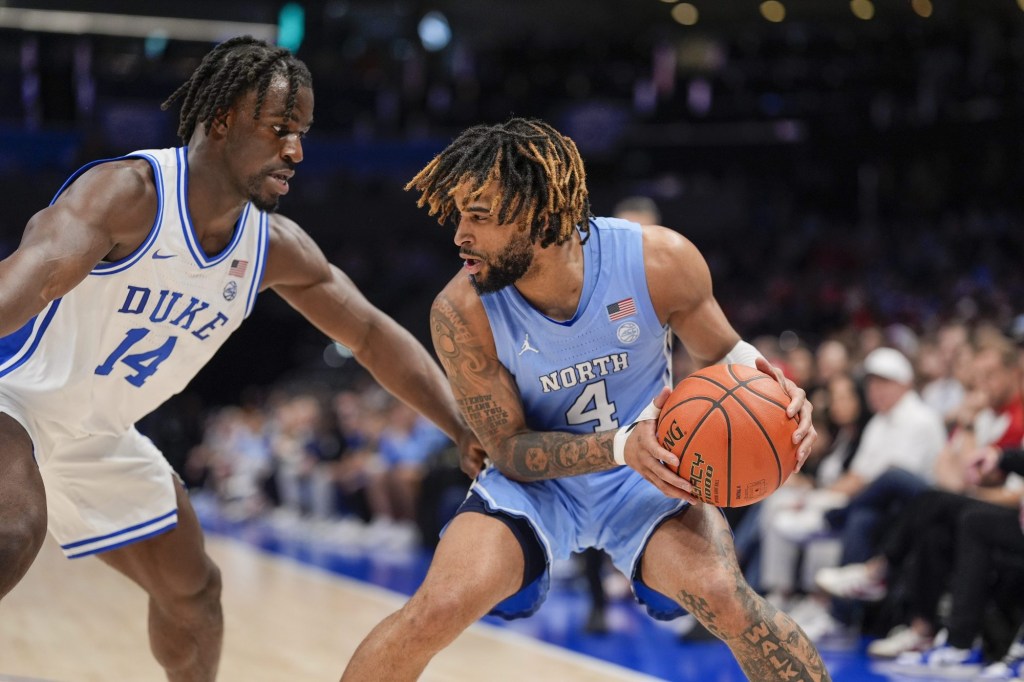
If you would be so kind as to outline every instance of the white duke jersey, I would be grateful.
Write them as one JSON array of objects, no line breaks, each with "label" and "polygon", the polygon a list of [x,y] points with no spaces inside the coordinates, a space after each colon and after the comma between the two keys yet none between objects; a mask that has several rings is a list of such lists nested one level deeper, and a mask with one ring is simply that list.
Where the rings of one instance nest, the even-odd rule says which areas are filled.
[{"label": "white duke jersey", "polygon": [[[0,392],[28,413],[73,437],[90,434],[120,434],[187,385],[252,309],[264,269],[268,243],[268,215],[247,203],[238,219],[232,240],[219,255],[207,255],[197,239],[188,208],[187,147],[138,151],[121,158],[142,158],[151,164],[158,197],[157,217],[146,239],[132,254],[116,262],[100,262],[78,286],[46,307],[19,330],[0,339]],[[54,200],[83,172],[103,160],[82,167],[61,188]]]},{"label": "white duke jersey", "polygon": [[566,322],[553,321],[533,308],[513,286],[480,297],[490,322],[500,362],[513,374],[520,392],[528,428],[541,431],[555,430],[582,433],[611,430],[632,422],[663,387],[671,385],[670,363],[671,335],[666,325],[661,324],[650,300],[643,259],[642,233],[638,224],[611,218],[590,219],[590,235],[584,248],[584,285],[576,315]]}]

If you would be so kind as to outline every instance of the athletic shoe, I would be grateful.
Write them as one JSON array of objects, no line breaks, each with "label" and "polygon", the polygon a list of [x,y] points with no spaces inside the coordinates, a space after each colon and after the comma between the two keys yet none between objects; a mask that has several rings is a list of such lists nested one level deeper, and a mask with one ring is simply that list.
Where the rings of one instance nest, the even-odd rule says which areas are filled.
[{"label": "athletic shoe", "polygon": [[[896,673],[911,675],[925,675],[930,678],[971,680],[979,673],[983,659],[980,647],[969,649],[959,649],[943,643],[923,652],[905,652],[897,658],[891,670]],[[945,640],[944,636],[940,635],[936,641]]]},{"label": "athletic shoe", "polygon": [[895,659],[902,654],[908,652],[920,652],[925,651],[932,646],[933,639],[918,633],[909,626],[902,625],[895,628],[884,638],[876,639],[869,644],[866,651],[870,657],[878,659]]},{"label": "athletic shoe", "polygon": [[875,572],[866,564],[858,563],[837,567],[827,567],[818,570],[815,575],[815,581],[818,587],[829,594],[840,598],[871,602],[881,601],[887,595],[887,587],[885,581],[876,577]]},{"label": "athletic shoe", "polygon": [[803,509],[783,509],[778,512],[773,521],[774,529],[784,538],[792,542],[801,544],[815,538],[831,534],[825,523],[823,510],[811,508]]},{"label": "athletic shoe", "polygon": [[981,680],[1019,680],[1024,679],[1024,641],[1018,640],[1013,643],[1006,654],[1001,660],[986,667],[976,679]]}]

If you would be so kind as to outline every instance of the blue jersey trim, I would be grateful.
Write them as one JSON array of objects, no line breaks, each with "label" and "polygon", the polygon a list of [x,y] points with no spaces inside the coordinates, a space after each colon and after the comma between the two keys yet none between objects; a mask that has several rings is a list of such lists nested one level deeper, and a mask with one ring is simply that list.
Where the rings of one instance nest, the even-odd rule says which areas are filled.
[{"label": "blue jersey trim", "polygon": [[178,524],[176,518],[173,523],[154,530],[146,534],[121,541],[111,545],[106,545],[92,549],[76,553],[70,553],[66,554],[67,558],[72,559],[82,558],[116,549],[148,539],[167,532],[176,528]]},{"label": "blue jersey trim", "polygon": [[235,225],[234,232],[231,242],[216,256],[211,258],[205,252],[196,236],[187,203],[188,187],[188,166],[187,153],[188,147],[184,146],[176,150],[178,186],[177,200],[180,219],[186,243],[195,263],[203,270],[217,265],[225,261],[231,254],[240,241],[245,228],[251,204],[247,203]]},{"label": "blue jersey trim", "polygon": [[256,298],[259,292],[265,270],[265,266],[269,247],[269,215],[261,211],[259,223],[259,233],[256,256],[256,270],[253,274],[251,286],[249,293],[244,317],[247,318],[253,310]]},{"label": "blue jersey trim", "polygon": [[144,522],[104,535],[78,541],[61,546],[62,549],[68,550],[85,545],[113,538],[156,523],[176,515],[178,511],[176,507],[169,512]]},{"label": "blue jersey trim", "polygon": [[94,267],[90,274],[95,275],[107,275],[116,273],[128,268],[140,259],[148,250],[156,240],[162,220],[164,203],[162,170],[157,160],[146,154],[131,154],[123,156],[96,160],[83,166],[73,173],[62,185],[50,202],[51,207],[73,182],[88,170],[101,164],[127,159],[140,158],[146,160],[150,165],[154,173],[158,201],[157,212],[153,224],[144,242],[125,258],[114,262],[101,262]]},{"label": "blue jersey trim", "polygon": [[[58,298],[50,302],[40,322],[38,314],[29,324],[39,321],[30,332],[25,335],[24,340],[18,349],[24,351],[21,357],[12,364],[5,367],[0,364],[0,377],[5,376],[24,364],[36,350],[62,299]],[[17,356],[16,352],[3,359],[4,364]],[[4,338],[8,339],[12,336],[20,334],[22,329]]]},{"label": "blue jersey trim", "polygon": [[0,366],[7,362],[19,352],[24,346],[31,333],[33,326],[38,316],[34,316],[19,329],[3,337],[0,337]]}]

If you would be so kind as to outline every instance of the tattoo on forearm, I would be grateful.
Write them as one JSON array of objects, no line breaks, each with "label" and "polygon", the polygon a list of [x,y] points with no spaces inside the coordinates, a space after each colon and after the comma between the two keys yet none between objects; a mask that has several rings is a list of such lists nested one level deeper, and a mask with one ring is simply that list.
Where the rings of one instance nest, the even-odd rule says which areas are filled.
[{"label": "tattoo on forearm", "polygon": [[508,414],[506,410],[493,402],[491,395],[457,399],[458,404],[470,427],[476,434],[481,434],[485,437],[497,433],[504,424],[509,423]]},{"label": "tattoo on forearm", "polygon": [[595,434],[586,436],[560,432],[532,432],[519,435],[513,439],[509,456],[505,463],[518,477],[528,480],[535,480],[576,475],[609,469],[613,466],[612,443],[612,434]]},{"label": "tattoo on forearm", "polygon": [[502,367],[486,354],[482,345],[471,332],[465,319],[443,295],[436,300],[431,311],[431,331],[435,348],[452,386],[458,404],[467,422],[484,444],[491,447],[490,455],[499,467],[523,480],[537,480],[600,471],[613,467],[612,434],[596,434],[584,437],[562,432],[516,432],[524,428],[505,406],[520,399],[517,387]]}]

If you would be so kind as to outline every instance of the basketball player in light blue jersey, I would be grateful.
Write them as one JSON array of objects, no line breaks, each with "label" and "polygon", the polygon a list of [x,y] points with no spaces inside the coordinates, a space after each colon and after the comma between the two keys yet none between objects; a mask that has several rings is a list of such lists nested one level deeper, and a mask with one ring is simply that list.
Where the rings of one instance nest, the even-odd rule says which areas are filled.
[{"label": "basketball player in light blue jersey", "polygon": [[817,651],[795,622],[750,590],[737,566],[730,530],[720,510],[696,501],[689,485],[661,462],[678,467],[678,458],[657,444],[653,421],[668,396],[670,339],[678,336],[697,364],[744,363],[774,374],[791,398],[788,415],[796,419],[797,466],[804,462],[816,437],[806,396],[737,335],[715,300],[707,264],[693,245],[672,229],[591,216],[583,163],[573,142],[542,121],[512,119],[506,124],[468,128],[409,183],[442,224],[451,217],[457,225],[454,238],[466,266],[437,297],[432,308],[432,337],[462,411],[489,453],[490,465],[477,477],[464,504],[445,531],[423,584],[402,609],[382,621],[358,647],[342,680],[395,682],[416,679],[432,657],[488,611],[507,617],[527,616],[539,607],[548,588],[550,563],[592,546],[603,549],[633,582],[635,595],[656,618],[672,618],[687,610],[727,645],[750,680],[830,680]]},{"label": "basketball player in light blue jersey", "polygon": [[49,207],[32,217],[17,251],[0,263],[0,597],[8,593],[28,570],[48,529],[69,557],[95,554],[148,591],[151,649],[170,680],[195,682],[215,680],[222,640],[219,572],[205,552],[201,530],[181,484],[156,447],[133,427],[135,422],[185,386],[250,312],[258,290],[272,288],[329,337],[348,346],[384,387],[437,423],[459,445],[472,473],[483,459],[478,441],[462,420],[440,366],[414,337],[370,303],[295,222],[273,212],[303,157],[302,138],[314,120],[311,78],[306,66],[286,51],[250,38],[234,38],[214,48],[168,103],[183,98],[179,132],[187,147],[144,151],[88,166],[71,177]]}]

